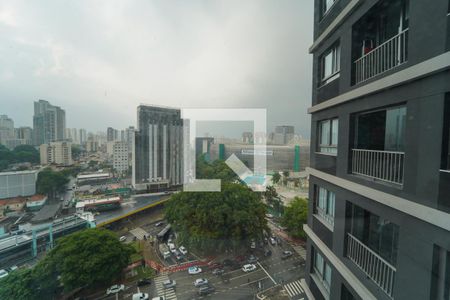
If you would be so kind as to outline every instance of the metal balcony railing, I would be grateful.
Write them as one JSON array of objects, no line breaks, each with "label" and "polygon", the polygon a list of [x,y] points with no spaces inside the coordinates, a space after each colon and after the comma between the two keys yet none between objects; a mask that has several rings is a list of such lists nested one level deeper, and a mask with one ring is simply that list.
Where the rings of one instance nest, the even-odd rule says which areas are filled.
[{"label": "metal balcony railing", "polygon": [[388,295],[393,299],[393,292],[396,268],[372,250],[365,245],[355,237],[349,233],[347,233],[348,237],[347,252],[347,257],[357,265],[364,273]]},{"label": "metal balcony railing", "polygon": [[404,169],[404,152],[371,150],[363,149],[352,149],[351,173],[364,176],[395,184],[403,185]]},{"label": "metal balcony railing", "polygon": [[408,28],[383,43],[369,52],[365,54],[354,62],[355,66],[355,83],[357,84],[396,67],[406,62],[408,54],[407,52]]}]

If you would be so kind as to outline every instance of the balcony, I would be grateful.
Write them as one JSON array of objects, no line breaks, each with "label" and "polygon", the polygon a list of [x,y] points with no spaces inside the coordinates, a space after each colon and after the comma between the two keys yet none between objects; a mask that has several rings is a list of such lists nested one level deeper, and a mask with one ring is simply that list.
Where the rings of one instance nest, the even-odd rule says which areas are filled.
[{"label": "balcony", "polygon": [[352,157],[351,173],[354,174],[368,177],[374,179],[394,184],[403,185],[404,173],[404,159],[405,153],[397,151],[385,151],[361,149],[351,149]]},{"label": "balcony", "polygon": [[355,237],[349,233],[347,233],[348,237],[347,248],[347,257],[361,269],[368,277],[388,295],[393,299],[393,292],[396,268],[360,241]]},{"label": "balcony", "polygon": [[355,84],[363,82],[380,74],[390,70],[406,62],[408,57],[407,49],[408,33],[408,29],[407,29],[389,39],[374,49],[366,48],[366,53],[359,58],[354,62],[355,78]]}]

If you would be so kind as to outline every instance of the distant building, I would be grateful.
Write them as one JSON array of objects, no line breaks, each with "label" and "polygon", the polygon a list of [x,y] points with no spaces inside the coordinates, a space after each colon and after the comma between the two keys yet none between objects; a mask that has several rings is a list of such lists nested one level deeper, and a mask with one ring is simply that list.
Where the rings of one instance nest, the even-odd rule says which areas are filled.
[{"label": "distant building", "polygon": [[128,145],[126,142],[116,141],[113,145],[113,168],[119,172],[125,172],[128,170],[129,166],[129,156]]},{"label": "distant building", "polygon": [[33,211],[37,211],[41,209],[45,204],[47,200],[47,196],[43,195],[34,195],[28,198],[27,197],[26,204],[27,210]]},{"label": "distant building", "polygon": [[86,141],[86,151],[91,153],[93,152],[97,152],[98,150],[98,142],[91,139],[90,139]]},{"label": "distant building", "polygon": [[115,141],[119,139],[119,135],[118,130],[115,129],[111,127],[108,127],[107,130],[107,142]]},{"label": "distant building", "polygon": [[22,196],[33,196],[36,192],[36,187],[37,173],[39,172],[32,170],[34,171],[26,171],[4,172],[0,172],[0,199],[10,198]]},{"label": "distant building", "polygon": [[245,144],[253,144],[253,133],[251,132],[243,132],[242,135],[242,142]]},{"label": "distant building", "polygon": [[15,138],[14,121],[6,115],[0,115],[0,144],[7,146],[7,141]]},{"label": "distant building", "polygon": [[79,145],[80,143],[79,135],[79,131],[75,128],[66,128],[65,131],[65,139],[73,143]]},{"label": "distant building", "polygon": [[135,133],[132,164],[133,168],[132,184],[137,189],[156,190],[162,188],[166,188],[173,185],[181,185],[183,182],[183,127],[184,123],[181,117],[181,113],[179,109],[175,109],[140,105],[137,110],[138,127]]},{"label": "distant building", "polygon": [[[129,127],[125,129],[125,143],[126,141],[129,149],[130,154],[131,153],[133,145],[134,135],[135,130],[134,126],[129,126]],[[130,160],[131,162],[131,159]]]},{"label": "distant building", "polygon": [[47,144],[42,144],[40,147],[40,159],[41,165],[55,164],[59,165],[68,166],[73,164],[72,157],[71,146],[71,142],[54,142]]},{"label": "distant building", "polygon": [[284,125],[282,126],[277,126],[275,127],[275,131],[272,136],[272,140],[271,142],[276,145],[285,145],[292,141],[294,137],[294,126],[288,126]]},{"label": "distant building", "polygon": [[34,144],[37,145],[46,144],[50,142],[59,141],[64,140],[65,136],[66,120],[65,115],[65,111],[59,107],[51,105],[48,101],[42,100],[34,102],[33,130],[34,138]]},{"label": "distant building", "polygon": [[79,140],[79,142],[82,146],[87,140],[87,133],[85,129],[79,129],[79,136],[78,134]]},{"label": "distant building", "polygon": [[212,137],[196,137],[196,150],[195,155],[198,156],[203,154],[207,154],[207,159],[209,159],[210,148],[212,143],[214,142],[214,138]]},{"label": "distant building", "polygon": [[15,138],[20,140],[24,140],[22,144],[31,145],[33,144],[33,131],[31,127],[18,127],[20,128],[15,128]]}]

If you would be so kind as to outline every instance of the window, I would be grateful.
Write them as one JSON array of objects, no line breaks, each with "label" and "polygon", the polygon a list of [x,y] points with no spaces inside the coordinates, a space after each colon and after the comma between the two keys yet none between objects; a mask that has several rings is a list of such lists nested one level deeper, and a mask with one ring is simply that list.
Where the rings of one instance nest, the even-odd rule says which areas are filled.
[{"label": "window", "polygon": [[433,256],[431,272],[431,286],[432,284],[430,299],[440,299],[438,300],[450,299],[450,252],[443,248],[438,246],[439,245],[434,245],[433,250]]},{"label": "window", "polygon": [[338,134],[338,119],[332,119],[330,120],[324,120],[319,123],[319,152],[337,154]]},{"label": "window", "polygon": [[323,257],[318,251],[313,251],[315,252],[314,261],[314,272],[322,283],[326,290],[329,292],[331,283],[331,268],[329,264],[325,261]]},{"label": "window", "polygon": [[444,170],[450,170],[450,93],[447,93],[445,97],[444,108],[444,120],[443,131],[441,159],[441,169]]},{"label": "window", "polygon": [[321,17],[323,17],[331,8],[337,0],[321,0]]},{"label": "window", "polygon": [[319,187],[317,196],[318,200],[316,204],[316,207],[317,213],[321,218],[332,226],[334,225],[335,200],[335,195],[333,192],[329,191],[325,188]]},{"label": "window", "polygon": [[339,44],[335,44],[324,53],[320,58],[320,86],[330,82],[338,77],[340,69],[340,48]]}]

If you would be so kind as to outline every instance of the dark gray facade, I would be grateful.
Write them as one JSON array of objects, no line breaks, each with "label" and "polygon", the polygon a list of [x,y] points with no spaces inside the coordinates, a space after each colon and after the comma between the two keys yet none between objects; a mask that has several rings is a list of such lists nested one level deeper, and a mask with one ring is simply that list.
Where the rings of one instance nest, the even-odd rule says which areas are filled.
[{"label": "dark gray facade", "polygon": [[35,145],[39,145],[48,143],[56,141],[61,141],[65,139],[66,120],[65,115],[65,111],[57,106],[51,105],[48,101],[44,100],[41,100],[34,102],[33,130],[34,137],[33,141]]},{"label": "dark gray facade", "polygon": [[134,134],[133,163],[133,186],[137,189],[156,189],[179,185],[183,184],[183,127],[185,122],[181,119],[180,110],[176,109],[140,105],[137,109],[137,129]]},{"label": "dark gray facade", "polygon": [[313,55],[313,77],[311,143],[310,195],[308,225],[304,227],[308,234],[307,285],[316,299],[450,299],[450,70],[450,9],[448,0],[422,1],[402,0],[378,1],[336,0],[324,14],[324,3],[333,1],[315,0],[314,43],[310,50]]}]

